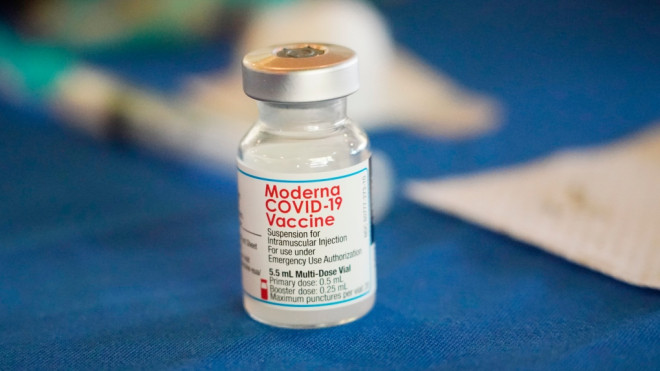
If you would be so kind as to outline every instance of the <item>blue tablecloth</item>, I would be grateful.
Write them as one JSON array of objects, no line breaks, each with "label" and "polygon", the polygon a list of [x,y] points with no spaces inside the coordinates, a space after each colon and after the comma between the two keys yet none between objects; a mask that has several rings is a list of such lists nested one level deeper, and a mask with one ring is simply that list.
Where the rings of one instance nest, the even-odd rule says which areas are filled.
[{"label": "blue tablecloth", "polygon": [[[418,206],[397,195],[392,212],[376,229],[379,288],[376,306],[368,316],[348,325],[320,330],[300,331],[272,328],[249,319],[242,309],[235,179],[163,158],[136,148],[108,145],[62,128],[56,118],[4,102],[0,106],[0,369],[195,368],[349,368],[382,369],[457,368],[660,369],[660,292],[629,286],[498,234]],[[533,159],[560,148],[601,143],[632,133],[660,117],[660,7],[657,2],[591,1],[578,2],[468,1],[453,4],[432,1],[380,2],[396,40],[468,87],[498,97],[507,107],[503,127],[483,137],[464,141],[434,140],[399,130],[371,134],[374,147],[390,154],[400,180],[471,172]],[[177,84],[176,76],[226,65],[231,54],[224,47],[194,47],[171,54],[89,56],[90,60],[136,82],[166,89]]]}]

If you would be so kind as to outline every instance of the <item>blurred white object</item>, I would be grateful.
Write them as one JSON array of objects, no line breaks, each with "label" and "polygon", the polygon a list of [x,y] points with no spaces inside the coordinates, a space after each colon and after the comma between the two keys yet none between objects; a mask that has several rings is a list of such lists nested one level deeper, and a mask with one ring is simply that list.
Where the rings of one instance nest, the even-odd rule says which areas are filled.
[{"label": "blurred white object", "polygon": [[263,8],[255,15],[245,31],[235,57],[236,66],[218,77],[203,76],[194,80],[190,90],[190,101],[228,116],[244,126],[250,125],[257,116],[255,103],[242,93],[240,70],[238,63],[246,52],[270,45],[292,42],[315,42],[332,43],[347,46],[356,51],[360,60],[360,89],[352,98],[348,108],[350,116],[367,129],[385,126],[397,125],[431,134],[453,137],[472,135],[493,127],[499,120],[499,106],[493,99],[469,93],[413,56],[394,44],[384,19],[375,8],[364,2],[345,0],[295,2]]},{"label": "blurred white object", "polygon": [[594,149],[561,152],[547,159],[519,167],[444,180],[410,182],[406,188],[406,195],[413,200],[436,209],[447,212],[537,246],[574,262],[631,284],[660,289],[660,151],[660,125],[639,136],[616,144]]},{"label": "blurred white object", "polygon": [[397,181],[394,168],[390,161],[389,157],[384,153],[375,149],[372,153],[371,165],[372,179],[371,178],[372,186],[372,216],[374,223],[378,223],[386,217],[391,209],[394,198],[397,188]]}]

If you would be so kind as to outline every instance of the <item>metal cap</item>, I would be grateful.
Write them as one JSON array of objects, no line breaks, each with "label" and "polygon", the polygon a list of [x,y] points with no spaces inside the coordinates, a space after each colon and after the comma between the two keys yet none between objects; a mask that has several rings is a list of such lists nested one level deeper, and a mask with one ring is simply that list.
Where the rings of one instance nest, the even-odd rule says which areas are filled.
[{"label": "metal cap", "polygon": [[359,86],[358,76],[357,55],[350,49],[339,45],[316,43],[296,43],[292,44],[279,45],[250,52],[243,59],[242,63],[243,85],[244,92],[249,96],[257,100],[277,102],[307,102],[327,100],[346,96],[358,90]]}]

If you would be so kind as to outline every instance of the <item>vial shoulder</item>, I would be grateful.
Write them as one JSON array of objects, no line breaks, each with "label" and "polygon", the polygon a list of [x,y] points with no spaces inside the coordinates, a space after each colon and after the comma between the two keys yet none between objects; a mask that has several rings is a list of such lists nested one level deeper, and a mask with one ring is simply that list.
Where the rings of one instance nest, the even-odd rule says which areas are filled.
[{"label": "vial shoulder", "polygon": [[371,155],[368,138],[364,131],[348,120],[341,125],[335,126],[331,130],[304,132],[280,132],[268,130],[264,125],[257,123],[247,133],[239,145],[238,159],[245,165],[253,168],[278,172],[297,173],[330,171],[341,169],[352,166],[367,160]]}]

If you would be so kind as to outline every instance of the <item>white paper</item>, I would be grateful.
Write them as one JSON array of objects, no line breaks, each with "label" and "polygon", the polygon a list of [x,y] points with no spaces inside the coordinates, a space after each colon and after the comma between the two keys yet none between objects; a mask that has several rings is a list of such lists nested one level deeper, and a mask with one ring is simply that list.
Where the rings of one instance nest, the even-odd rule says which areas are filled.
[{"label": "white paper", "polygon": [[493,230],[498,231],[630,284],[660,289],[660,127],[656,127],[633,138],[612,145],[576,151],[564,151],[539,161],[513,168],[491,171],[485,173],[434,181],[413,181],[406,186],[406,193],[409,198],[427,206],[450,213]]}]

